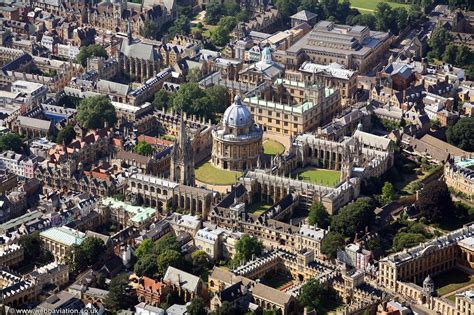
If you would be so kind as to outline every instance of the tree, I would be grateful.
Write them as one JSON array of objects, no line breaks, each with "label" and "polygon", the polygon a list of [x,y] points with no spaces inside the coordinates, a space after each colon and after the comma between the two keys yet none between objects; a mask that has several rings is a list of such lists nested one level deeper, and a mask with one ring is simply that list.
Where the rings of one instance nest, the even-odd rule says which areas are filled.
[{"label": "tree", "polygon": [[449,143],[463,150],[470,152],[474,151],[474,117],[465,117],[460,119],[452,126],[448,127],[447,134],[447,139]]},{"label": "tree", "polygon": [[53,259],[52,253],[43,248],[43,243],[41,239],[38,230],[30,234],[22,235],[19,240],[19,243],[24,250],[24,261],[31,263],[32,262],[43,263]]},{"label": "tree", "polygon": [[114,311],[125,310],[138,303],[138,302],[132,293],[130,295],[131,289],[128,284],[129,282],[129,278],[127,274],[121,274],[114,277],[111,281],[109,287],[109,291],[104,302],[108,309]]},{"label": "tree", "polygon": [[322,17],[323,11],[318,1],[316,0],[301,0],[301,1],[297,9],[297,11],[305,10],[310,11]]},{"label": "tree", "polygon": [[325,229],[329,226],[330,221],[329,216],[325,208],[321,203],[315,202],[311,207],[309,211],[308,220],[309,224],[313,225],[317,225],[319,227]]},{"label": "tree", "polygon": [[69,145],[76,136],[76,134],[74,130],[74,127],[70,125],[66,126],[66,127],[59,131],[56,137],[56,143],[61,144]]},{"label": "tree", "polygon": [[141,155],[148,156],[152,155],[154,151],[154,147],[145,141],[141,141],[137,143],[134,148],[134,152],[135,152]]},{"label": "tree", "polygon": [[223,4],[223,10],[226,16],[235,16],[241,11],[240,8],[239,4],[236,1],[232,0],[225,0]]},{"label": "tree", "polygon": [[248,234],[244,234],[236,243],[235,248],[236,248],[236,252],[234,260],[238,263],[242,261],[247,261],[251,259],[253,255],[260,255],[263,249],[263,244],[256,237],[252,237]]},{"label": "tree", "polygon": [[283,18],[288,19],[289,17],[297,12],[297,1],[287,0],[277,0],[276,2],[276,6]]},{"label": "tree", "polygon": [[210,314],[215,315],[240,315],[244,312],[236,305],[234,307],[234,305],[227,301],[224,301],[220,307],[215,311]]},{"label": "tree", "polygon": [[456,61],[456,57],[457,53],[458,50],[456,45],[450,44],[448,45],[447,45],[443,55],[443,61],[450,64],[454,65]]},{"label": "tree", "polygon": [[450,36],[448,32],[445,28],[441,27],[436,27],[433,31],[428,41],[429,47],[431,48],[430,55],[430,56],[435,58],[440,59],[444,53],[446,46],[450,40]]},{"label": "tree", "polygon": [[170,99],[170,94],[164,89],[160,89],[156,94],[155,92],[154,98],[152,103],[155,108],[158,109],[164,109],[168,108],[169,103]]},{"label": "tree", "polygon": [[474,57],[474,55],[470,49],[465,45],[461,45],[457,50],[457,52],[455,62],[456,66],[463,67],[467,65],[471,64]]},{"label": "tree", "polygon": [[384,201],[389,202],[395,199],[395,190],[393,184],[389,182],[385,182],[383,187],[382,188],[382,197]]},{"label": "tree", "polygon": [[317,314],[326,313],[326,308],[330,305],[331,301],[336,300],[337,298],[336,294],[332,288],[323,286],[318,280],[312,278],[307,281],[301,288],[298,298],[299,303],[310,310],[315,310]]},{"label": "tree", "polygon": [[212,32],[211,37],[211,41],[214,45],[219,46],[223,46],[227,44],[229,40],[231,31],[234,29],[237,24],[237,20],[235,17],[231,16],[223,16],[219,21],[217,25],[217,28]]},{"label": "tree", "polygon": [[397,33],[404,30],[408,24],[408,13],[406,9],[402,7],[398,7],[393,9],[393,13],[397,28]]},{"label": "tree", "polygon": [[85,46],[81,48],[79,53],[76,57],[76,61],[85,67],[87,64],[87,59],[91,57],[101,57],[108,58],[108,56],[107,52],[104,47],[99,44],[90,44],[92,45]]},{"label": "tree", "polygon": [[191,254],[192,262],[193,266],[195,270],[201,270],[209,264],[210,258],[208,254],[205,251],[201,250],[197,250]]},{"label": "tree", "polygon": [[79,272],[96,263],[101,260],[106,250],[105,246],[102,240],[94,237],[87,237],[80,245],[76,244],[72,245],[70,249],[66,259],[68,264],[70,268],[73,272]]},{"label": "tree", "polygon": [[148,238],[141,242],[135,251],[135,256],[139,259],[145,255],[153,253],[153,249],[154,245],[152,240]]},{"label": "tree", "polygon": [[332,15],[334,18],[338,8],[338,0],[321,0],[320,3],[321,7],[323,11],[325,19],[329,19]]},{"label": "tree", "polygon": [[206,305],[204,301],[201,297],[196,297],[191,301],[189,305],[187,305],[186,310],[189,315],[205,315],[207,314]]},{"label": "tree", "polygon": [[77,110],[77,119],[81,127],[90,129],[103,128],[107,121],[108,126],[113,126],[116,121],[116,116],[115,109],[110,100],[107,96],[94,96],[86,98],[81,101]]},{"label": "tree", "polygon": [[175,36],[177,34],[187,35],[189,34],[191,30],[191,26],[189,18],[185,15],[179,15],[177,19],[174,21],[173,25],[170,29],[169,32],[171,37]]},{"label": "tree", "polygon": [[393,13],[392,9],[388,3],[384,2],[379,2],[376,7],[375,13],[374,13],[376,20],[376,29],[382,31],[387,31],[391,30],[392,31],[397,26],[396,24],[395,17]]},{"label": "tree", "polygon": [[0,136],[0,151],[3,152],[9,150],[16,151],[14,152],[20,153],[22,152],[23,146],[23,142],[21,138],[18,134],[11,132],[4,134]]},{"label": "tree", "polygon": [[213,107],[209,110],[213,113],[223,113],[227,107],[229,95],[228,97],[228,89],[223,86],[219,85],[215,85],[211,87],[206,89],[206,93],[209,100],[209,102],[212,106]]},{"label": "tree", "polygon": [[221,3],[218,1],[213,1],[206,6],[206,10],[205,19],[208,24],[215,25],[219,20],[223,12],[223,8]]},{"label": "tree", "polygon": [[415,204],[418,209],[425,218],[430,222],[440,222],[443,218],[447,218],[452,214],[454,210],[454,205],[450,193],[446,184],[444,181],[435,180],[428,183],[423,188],[418,195],[418,199]]},{"label": "tree", "polygon": [[347,24],[352,25],[360,25],[367,26],[374,31],[376,23],[376,19],[374,15],[370,14],[360,14],[353,16],[349,16],[346,22]]},{"label": "tree", "polygon": [[101,239],[94,237],[87,237],[81,244],[80,246],[84,252],[85,254],[87,263],[89,266],[99,262],[106,251],[106,248],[104,243]]},{"label": "tree", "polygon": [[141,35],[146,38],[151,39],[158,39],[158,35],[160,34],[160,25],[157,23],[151,20],[146,20],[148,21],[145,21],[144,25],[141,31]]},{"label": "tree", "polygon": [[332,231],[330,231],[323,239],[321,243],[321,252],[328,257],[328,258],[333,259],[337,257],[337,251],[343,248],[345,244],[345,242],[344,238],[340,233]]},{"label": "tree", "polygon": [[426,239],[422,234],[418,233],[410,233],[402,232],[396,234],[393,240],[393,249],[397,251],[401,251],[405,248],[410,248],[419,244],[425,241]]},{"label": "tree", "polygon": [[142,255],[137,261],[134,266],[134,271],[139,277],[143,276],[152,277],[156,274],[158,270],[157,267],[157,256],[153,254],[149,253],[145,253],[147,254]]},{"label": "tree", "polygon": [[353,237],[355,233],[363,230],[374,222],[375,216],[373,211],[375,208],[375,202],[370,198],[362,197],[340,209],[338,214],[331,216],[331,230],[338,232],[347,237]]},{"label": "tree", "polygon": [[175,250],[169,249],[165,249],[157,258],[157,272],[162,276],[164,276],[168,267],[172,266],[173,267],[180,267],[180,266],[182,262],[182,258],[180,252]]},{"label": "tree", "polygon": [[159,255],[167,249],[175,250],[176,251],[180,251],[179,246],[175,236],[170,234],[167,234],[155,242],[154,247],[153,249],[155,254]]},{"label": "tree", "polygon": [[194,68],[190,70],[186,76],[186,78],[188,82],[194,82],[198,83],[201,78],[202,74],[200,69],[198,68]]}]

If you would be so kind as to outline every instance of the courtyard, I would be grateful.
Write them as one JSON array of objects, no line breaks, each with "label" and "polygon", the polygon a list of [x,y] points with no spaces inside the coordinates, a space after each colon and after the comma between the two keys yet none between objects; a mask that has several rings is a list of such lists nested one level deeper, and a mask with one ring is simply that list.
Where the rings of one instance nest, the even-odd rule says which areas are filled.
[{"label": "courtyard", "polygon": [[284,153],[285,149],[284,145],[274,140],[272,140],[268,139],[264,141],[263,144],[264,153],[270,155],[275,155]]},{"label": "courtyard", "polygon": [[261,202],[256,202],[250,205],[247,211],[249,213],[256,216],[259,216],[269,209],[272,205],[263,201],[259,201]]},{"label": "courtyard", "polygon": [[230,185],[235,183],[242,174],[241,172],[224,170],[214,166],[209,162],[207,162],[196,168],[195,173],[196,180],[197,180],[203,183],[214,185]]},{"label": "courtyard", "polygon": [[341,172],[340,171],[324,169],[312,168],[304,170],[298,174],[298,179],[315,184],[332,187],[335,187],[340,181]]},{"label": "courtyard", "polygon": [[433,277],[434,283],[439,296],[453,295],[449,293],[454,293],[454,291],[461,290],[459,289],[470,287],[474,285],[474,275],[470,275],[458,269],[453,269]]}]

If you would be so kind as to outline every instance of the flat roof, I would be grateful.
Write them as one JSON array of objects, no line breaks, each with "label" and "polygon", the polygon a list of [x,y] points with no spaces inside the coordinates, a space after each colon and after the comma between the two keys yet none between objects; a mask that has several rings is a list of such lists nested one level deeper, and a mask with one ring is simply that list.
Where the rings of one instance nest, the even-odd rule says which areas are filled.
[{"label": "flat roof", "polygon": [[130,220],[133,222],[139,223],[149,218],[153,217],[156,213],[156,209],[148,207],[134,206],[128,203],[121,201],[115,199],[110,197],[108,197],[101,201],[103,205],[109,206],[113,208],[120,208],[124,210],[129,213],[131,217]]}]

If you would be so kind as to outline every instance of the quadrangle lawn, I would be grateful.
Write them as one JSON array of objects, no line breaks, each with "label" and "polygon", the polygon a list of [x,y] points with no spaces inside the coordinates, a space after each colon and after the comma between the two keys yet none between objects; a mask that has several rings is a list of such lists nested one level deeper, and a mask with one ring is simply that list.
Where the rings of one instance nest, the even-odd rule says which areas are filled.
[{"label": "quadrangle lawn", "polygon": [[215,185],[230,185],[235,183],[242,174],[241,172],[234,171],[230,171],[217,168],[210,163],[211,162],[207,162],[195,169],[195,176],[198,181],[208,184]]},{"label": "quadrangle lawn", "polygon": [[274,140],[265,140],[263,143],[263,145],[264,153],[270,155],[282,154],[285,150],[285,148],[283,144]]},{"label": "quadrangle lawn", "polygon": [[377,0],[350,0],[351,6],[352,7],[358,9],[362,14],[366,14],[374,12],[378,3],[381,2],[385,2],[389,4],[392,8],[401,7],[405,7],[408,11],[408,9],[410,5],[408,4],[392,2]]},{"label": "quadrangle lawn", "polygon": [[298,174],[298,179],[305,181],[315,184],[327,186],[332,187],[336,186],[340,181],[341,172],[340,171],[324,169],[313,168],[305,170]]},{"label": "quadrangle lawn", "polygon": [[453,269],[433,277],[433,280],[436,286],[437,291],[440,296],[442,296],[459,289],[469,286],[474,285],[474,276],[466,273],[457,269]]},{"label": "quadrangle lawn", "polygon": [[252,214],[258,216],[262,214],[269,209],[272,205],[262,201],[254,203],[251,205],[250,205],[247,211]]}]

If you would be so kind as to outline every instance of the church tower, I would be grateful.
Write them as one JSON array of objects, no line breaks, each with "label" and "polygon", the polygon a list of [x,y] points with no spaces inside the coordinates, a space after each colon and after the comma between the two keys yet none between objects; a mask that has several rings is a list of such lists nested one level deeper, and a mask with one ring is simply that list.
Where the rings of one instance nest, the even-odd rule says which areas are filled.
[{"label": "church tower", "polygon": [[194,159],[194,154],[190,138],[188,137],[187,132],[183,118],[183,113],[180,116],[180,127],[178,138],[176,142],[173,147],[171,154],[170,169],[170,179],[175,182],[186,185],[190,186],[194,186],[195,182]]}]

